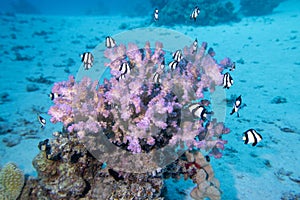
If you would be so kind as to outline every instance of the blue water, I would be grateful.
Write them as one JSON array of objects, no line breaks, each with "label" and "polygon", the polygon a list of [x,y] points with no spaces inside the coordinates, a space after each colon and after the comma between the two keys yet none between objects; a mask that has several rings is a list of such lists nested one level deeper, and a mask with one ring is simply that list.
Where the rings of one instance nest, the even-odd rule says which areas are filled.
[{"label": "blue water", "polygon": [[143,10],[137,9],[137,7],[147,8],[149,6],[149,2],[145,1],[144,0],[141,6],[141,1],[137,0],[125,1],[127,0],[112,0],[108,1],[104,0],[87,0],[89,1],[81,0],[63,0],[65,1],[55,0],[51,1],[49,0],[45,0],[41,1],[37,0],[0,0],[0,12],[6,12],[21,13],[30,14],[53,15],[71,15],[73,16],[84,15],[133,15],[138,16],[134,14],[137,10],[140,14],[144,13],[145,15],[149,13],[146,9],[143,13]]}]

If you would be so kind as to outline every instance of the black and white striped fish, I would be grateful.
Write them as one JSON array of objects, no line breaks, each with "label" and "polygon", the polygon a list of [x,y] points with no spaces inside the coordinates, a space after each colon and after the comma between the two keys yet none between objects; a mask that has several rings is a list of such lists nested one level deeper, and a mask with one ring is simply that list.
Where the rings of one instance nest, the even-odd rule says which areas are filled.
[{"label": "black and white striped fish", "polygon": [[231,115],[235,113],[237,113],[238,118],[239,117],[239,113],[238,112],[241,107],[242,103],[242,101],[241,94],[240,96],[236,98],[233,108],[230,114]]},{"label": "black and white striped fish", "polygon": [[53,100],[59,97],[61,97],[61,94],[51,92],[49,95],[50,100]]},{"label": "black and white striped fish", "polygon": [[228,72],[224,74],[223,79],[223,87],[229,89],[233,84],[233,80],[230,74]]},{"label": "black and white striped fish", "polygon": [[256,146],[258,142],[260,142],[262,140],[262,136],[253,129],[251,129],[247,130],[245,133],[244,131],[243,141],[244,139],[244,144],[252,144],[252,146]]},{"label": "black and white striped fish", "polygon": [[172,54],[172,57],[174,61],[180,62],[183,57],[182,55],[182,51],[180,50],[178,50]]},{"label": "black and white striped fish", "polygon": [[179,62],[174,60],[175,61],[171,61],[168,65],[171,69],[171,70],[175,70],[178,66]]},{"label": "black and white striped fish", "polygon": [[112,48],[116,46],[116,42],[115,41],[112,37],[108,36],[107,35],[105,42],[105,46],[108,48]]},{"label": "black and white striped fish", "polygon": [[123,62],[120,66],[119,71],[122,73],[120,74],[125,74],[130,73],[130,67],[128,63],[129,62]]},{"label": "black and white striped fish", "polygon": [[156,84],[160,84],[161,82],[160,74],[156,72],[153,77],[153,82]]},{"label": "black and white striped fish", "polygon": [[125,78],[125,74],[121,74],[117,79],[118,80],[124,80]]},{"label": "black and white striped fish", "polygon": [[190,107],[188,107],[189,111],[193,114],[193,116],[197,118],[202,118],[200,119],[205,120],[207,117],[207,111],[205,107],[201,105],[198,104],[198,103],[194,103],[188,106]]},{"label": "black and white striped fish", "polygon": [[193,20],[196,21],[196,19],[200,13],[200,10],[198,6],[196,6],[190,16],[191,19],[195,19]]},{"label": "black and white striped fish", "polygon": [[130,66],[128,63],[129,62],[124,62],[120,65],[119,70],[121,73],[120,77],[118,78],[121,79],[125,79],[125,75],[129,73],[130,73],[130,69],[131,71]]},{"label": "black and white striped fish", "polygon": [[156,8],[153,14],[153,17],[154,21],[158,21],[159,19],[159,10]]},{"label": "black and white striped fish", "polygon": [[198,44],[197,37],[193,43],[192,49],[192,53],[198,52],[197,51],[198,47]]},{"label": "black and white striped fish", "polygon": [[38,114],[37,118],[40,124],[41,124],[41,128],[44,128],[46,124],[46,120],[42,117],[39,115]]},{"label": "black and white striped fish", "polygon": [[87,70],[88,70],[93,66],[94,58],[94,57],[91,52],[86,52],[82,54],[81,57],[81,61],[82,61],[84,65],[84,69]]}]

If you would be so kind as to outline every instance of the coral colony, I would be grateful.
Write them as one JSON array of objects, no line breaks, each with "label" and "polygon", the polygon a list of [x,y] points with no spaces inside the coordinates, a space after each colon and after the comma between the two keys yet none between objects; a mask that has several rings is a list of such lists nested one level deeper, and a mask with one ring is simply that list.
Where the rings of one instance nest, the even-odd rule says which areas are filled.
[{"label": "coral colony", "polygon": [[16,165],[12,163],[8,163],[1,169],[0,170],[0,200],[8,200],[17,199],[21,192],[24,184],[25,178],[25,177],[22,171],[16,167]]},{"label": "coral colony", "polygon": [[[196,119],[191,118],[192,113],[183,112],[195,101],[204,97],[203,91],[208,89],[213,93],[215,85],[221,85],[223,80],[222,67],[216,63],[210,55],[205,55],[206,43],[203,43],[199,53],[192,55],[192,49],[184,48],[184,62],[179,62],[177,68],[172,71],[166,72],[159,67],[164,60],[164,54],[161,43],[156,43],[155,52],[151,50],[148,42],[142,50],[133,44],[129,44],[128,49],[123,45],[105,51],[105,55],[111,62],[107,64],[111,70],[112,78],[101,85],[86,78],[77,84],[71,76],[67,82],[56,83],[52,90],[53,93],[57,93],[62,96],[54,100],[55,105],[50,108],[51,122],[62,122],[69,132],[76,132],[80,138],[87,132],[96,133],[103,129],[109,140],[116,145],[135,153],[146,152],[169,143],[174,144],[178,141],[184,141],[189,149],[196,148],[207,150],[213,157],[222,157],[218,149],[223,149],[226,142],[221,137],[223,133],[228,133],[228,129],[224,128],[223,123],[218,123],[214,120],[205,123],[207,119],[202,118]],[[125,63],[130,66],[130,72],[125,74],[120,69]],[[190,121],[186,120],[182,126],[180,119],[182,114],[187,114],[184,119],[191,117]],[[161,82],[157,83],[153,79],[158,73]],[[125,123],[129,127],[124,127]]]},{"label": "coral colony", "polygon": [[[157,42],[153,49],[148,41],[142,49],[133,44],[115,46],[107,49],[104,53],[109,60],[107,65],[110,69],[111,78],[101,83],[91,80],[87,77],[78,82],[71,75],[68,81],[55,83],[52,92],[57,97],[53,99],[54,104],[49,110],[52,123],[63,122],[63,132],[54,132],[55,139],[40,142],[39,147],[41,151],[32,162],[38,173],[38,179],[28,179],[21,195],[21,199],[33,198],[70,199],[163,199],[164,185],[163,180],[171,177],[176,178],[192,179],[197,185],[190,194],[193,199],[221,199],[220,186],[209,163],[209,157],[221,158],[226,141],[222,139],[222,135],[229,133],[229,129],[215,119],[205,92],[215,92],[215,87],[222,86],[223,82],[222,70],[230,64],[228,57],[225,65],[218,64],[212,56],[206,52],[207,43],[202,43],[201,47],[197,49],[192,45],[176,52],[173,56],[173,60],[168,58],[162,43]],[[115,159],[115,150],[103,151],[106,147],[105,142],[124,152],[124,157]],[[134,157],[125,157],[126,153]],[[102,140],[97,141],[98,135]]]}]

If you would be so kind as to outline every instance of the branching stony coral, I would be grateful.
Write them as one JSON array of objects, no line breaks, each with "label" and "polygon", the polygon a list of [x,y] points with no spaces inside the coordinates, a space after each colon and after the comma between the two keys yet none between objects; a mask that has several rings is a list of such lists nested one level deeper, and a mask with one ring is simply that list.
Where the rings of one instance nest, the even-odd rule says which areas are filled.
[{"label": "branching stony coral", "polygon": [[12,163],[8,163],[1,169],[0,174],[0,200],[13,200],[17,199],[21,192],[24,184],[25,178],[23,172],[19,169],[18,169],[16,165]]},{"label": "branching stony coral", "polygon": [[[183,58],[175,70],[161,68],[163,61],[167,59],[166,52],[164,52],[162,43],[158,42],[153,49],[147,41],[143,49],[134,44],[122,45],[106,50],[105,55],[110,61],[107,65],[112,76],[110,80],[105,80],[103,84],[91,81],[88,77],[77,83],[72,76],[66,81],[55,84],[51,92],[61,94],[54,100],[54,104],[49,111],[52,122],[62,122],[69,132],[77,132],[78,137],[83,138],[89,134],[96,134],[102,131],[112,143],[121,148],[134,153],[149,152],[154,149],[158,149],[168,145],[172,145],[183,141],[188,149],[196,148],[205,150],[217,158],[221,157],[220,149],[223,150],[225,142],[221,135],[229,132],[222,123],[217,123],[216,120],[196,119],[188,109],[189,105],[194,102],[202,103],[198,100],[204,100],[204,90],[213,92],[216,86],[221,85],[223,76],[221,73],[223,69],[210,55],[206,53],[207,44],[203,43],[198,52],[194,53],[192,47],[184,47],[183,52]],[[130,65],[130,72],[123,77],[120,68],[124,63]],[[156,83],[153,78],[155,73],[160,75],[161,83]]]}]

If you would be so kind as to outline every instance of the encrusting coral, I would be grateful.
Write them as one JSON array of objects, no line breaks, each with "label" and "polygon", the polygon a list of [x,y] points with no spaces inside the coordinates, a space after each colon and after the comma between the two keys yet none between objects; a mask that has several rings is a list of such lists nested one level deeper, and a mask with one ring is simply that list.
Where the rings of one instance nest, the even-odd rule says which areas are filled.
[{"label": "encrusting coral", "polygon": [[23,172],[19,169],[18,169],[16,165],[12,163],[7,163],[0,171],[0,200],[16,200],[19,196],[21,192],[24,185],[25,178]]},{"label": "encrusting coral", "polygon": [[[229,133],[229,129],[225,127],[223,123],[211,118],[212,112],[207,112],[210,108],[210,101],[206,98],[205,91],[214,92],[216,87],[222,85],[223,76],[222,72],[227,64],[218,64],[211,54],[206,52],[207,43],[203,43],[196,53],[192,46],[182,49],[182,58],[172,70],[162,64],[168,59],[161,43],[157,42],[153,49],[147,41],[143,49],[134,44],[120,45],[105,51],[105,56],[110,60],[106,65],[110,68],[111,78],[101,84],[84,77],[79,83],[71,76],[68,81],[56,83],[51,92],[60,94],[53,100],[54,104],[49,110],[52,123],[63,122],[63,131],[54,133],[55,139],[40,142],[39,147],[41,151],[32,162],[38,173],[38,179],[28,179],[21,195],[22,199],[38,198],[51,199],[163,199],[164,179],[172,177],[177,178],[183,177],[192,179],[197,185],[190,195],[196,199],[203,199],[207,197],[213,199],[220,199],[219,183],[215,178],[210,164],[206,161],[201,152],[206,152],[207,156],[218,158],[222,156],[222,151],[227,141],[222,139],[222,135]],[[196,105],[202,109],[204,118],[198,116],[188,108],[192,105]],[[131,67],[125,75],[121,69],[123,65]],[[155,79],[158,73],[160,79]]]}]

